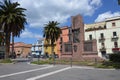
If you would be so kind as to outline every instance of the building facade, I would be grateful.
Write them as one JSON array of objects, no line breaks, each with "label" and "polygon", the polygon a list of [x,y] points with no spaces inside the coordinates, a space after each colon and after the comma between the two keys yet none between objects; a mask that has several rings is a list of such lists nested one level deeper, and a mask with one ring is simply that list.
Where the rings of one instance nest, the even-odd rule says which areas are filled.
[{"label": "building facade", "polygon": [[107,58],[107,54],[116,53],[120,51],[120,17],[112,17],[114,18],[109,18],[102,22],[95,23],[91,24],[85,24],[85,40],[93,40],[93,39],[97,40],[97,46],[98,56],[103,58]]},{"label": "building facade", "polygon": [[43,55],[44,53],[44,39],[40,39],[35,42],[37,43],[32,44],[31,53],[35,55],[41,55],[39,54]]},{"label": "building facade", "polygon": [[[61,28],[62,34],[60,34],[60,38],[57,40],[56,44],[57,48],[57,52],[60,58],[61,58],[61,57],[63,53],[63,48],[62,44],[64,43],[68,43],[70,41],[70,37],[71,38],[69,33],[70,29],[68,26],[65,26]],[[70,48],[72,47],[68,45],[68,48]],[[65,51],[69,50],[70,49],[65,49]]]},{"label": "building facade", "polygon": [[[17,42],[15,43],[14,44],[14,52],[16,53],[17,57],[22,57],[26,58],[31,51],[31,49],[32,45],[30,44],[26,44],[22,42]],[[12,52],[12,44],[10,47],[10,52]]]},{"label": "building facade", "polygon": [[[65,26],[61,28],[62,32],[59,38],[55,44],[55,53],[57,53],[58,54],[60,59],[70,59],[72,58],[74,60],[94,60],[99,59],[99,60],[108,58],[108,54],[116,53],[120,52],[120,17],[117,17],[109,18],[104,21],[91,24],[84,24],[83,20],[81,15],[71,16],[71,26]],[[45,42],[44,41],[44,46],[47,46],[45,50],[44,48],[45,52],[46,52],[50,54],[51,50],[51,48],[49,44]]]},{"label": "building facade", "polygon": [[[51,43],[44,39],[44,53],[48,58],[51,54],[52,56],[52,48]],[[57,56],[58,55],[56,43],[55,41],[54,46],[54,52]]]},{"label": "building facade", "polygon": [[63,59],[68,59],[72,58],[74,60],[86,60],[90,59],[88,60],[92,59],[91,60],[96,58],[100,58],[96,55],[98,55],[97,52],[96,40],[89,40],[85,41],[85,40],[84,36],[85,38],[84,32],[85,34],[84,29],[84,23],[82,17],[79,15],[75,16],[72,16],[71,21],[72,24],[71,27],[64,27],[60,30],[62,30],[62,34],[60,35],[60,39],[58,39],[58,42],[57,42],[59,46],[58,49],[59,52],[60,50],[60,58]]}]

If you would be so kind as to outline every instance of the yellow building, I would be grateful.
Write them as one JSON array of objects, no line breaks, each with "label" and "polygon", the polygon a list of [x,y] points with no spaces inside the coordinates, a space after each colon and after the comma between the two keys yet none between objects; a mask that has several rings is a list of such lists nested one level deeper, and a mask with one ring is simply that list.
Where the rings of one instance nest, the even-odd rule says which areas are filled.
[{"label": "yellow building", "polygon": [[[53,54],[51,52],[52,48],[50,42],[48,44],[48,41],[44,39],[44,53],[47,55]],[[55,54],[59,54],[57,52],[57,47],[55,43],[54,50]]]}]

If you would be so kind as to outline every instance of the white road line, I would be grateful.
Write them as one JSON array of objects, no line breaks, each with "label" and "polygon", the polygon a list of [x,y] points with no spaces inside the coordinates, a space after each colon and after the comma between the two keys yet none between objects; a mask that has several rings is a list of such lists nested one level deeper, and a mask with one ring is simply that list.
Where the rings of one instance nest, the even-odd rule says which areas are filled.
[{"label": "white road line", "polygon": [[74,66],[71,68],[75,68],[84,69],[96,69],[92,67],[87,67],[83,66],[85,67],[78,66]]},{"label": "white road line", "polygon": [[27,80],[34,80],[42,78],[47,76],[52,75],[56,73],[57,73],[70,69],[72,67],[68,67],[66,68],[65,68],[51,72],[44,74],[43,74],[39,76],[34,77],[26,79]]},{"label": "white road line", "polygon": [[31,70],[19,72],[10,74],[2,75],[1,74],[0,78],[2,78],[15,75],[26,73],[36,71],[45,69],[53,67],[54,66],[48,66],[46,67],[40,68]]},{"label": "white road line", "polygon": [[116,70],[114,69],[105,69],[99,68],[89,67],[85,67],[73,66],[75,67],[71,67],[74,68],[84,69],[97,70]]}]

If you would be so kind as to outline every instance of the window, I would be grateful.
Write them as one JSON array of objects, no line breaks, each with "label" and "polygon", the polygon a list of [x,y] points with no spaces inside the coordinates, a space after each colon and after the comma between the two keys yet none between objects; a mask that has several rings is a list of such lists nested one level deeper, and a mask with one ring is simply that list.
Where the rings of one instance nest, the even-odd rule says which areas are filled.
[{"label": "window", "polygon": [[117,36],[117,33],[115,32],[113,32],[113,36]]},{"label": "window", "polygon": [[72,52],[72,45],[70,44],[65,44],[65,52]]},{"label": "window", "polygon": [[106,28],[106,25],[103,27]]},{"label": "window", "polygon": [[89,35],[89,40],[92,40],[92,35]]},{"label": "window", "polygon": [[84,51],[93,51],[93,46],[92,42],[85,42],[84,45]]},{"label": "window", "polygon": [[114,47],[117,48],[118,48],[118,43],[116,42],[114,42]]},{"label": "window", "polygon": [[62,53],[62,45],[60,45],[60,50]]},{"label": "window", "polygon": [[112,24],[113,27],[116,25],[114,21]]},{"label": "window", "polygon": [[69,42],[72,42],[72,35],[69,35]]},{"label": "window", "polygon": [[102,33],[100,34],[101,38],[104,38],[104,34]]},{"label": "window", "polygon": [[60,42],[62,42],[62,37],[60,37]]},{"label": "window", "polygon": [[41,44],[43,42],[39,40],[38,39],[38,44]]},{"label": "window", "polygon": [[106,45],[103,43],[101,43],[101,46],[104,47]]}]

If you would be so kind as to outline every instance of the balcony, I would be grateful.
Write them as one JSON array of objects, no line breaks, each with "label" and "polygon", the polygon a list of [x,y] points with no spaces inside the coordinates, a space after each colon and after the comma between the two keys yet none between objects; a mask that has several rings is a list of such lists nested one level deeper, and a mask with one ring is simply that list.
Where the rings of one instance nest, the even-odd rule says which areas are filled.
[{"label": "balcony", "polygon": [[100,37],[99,40],[99,42],[104,42],[105,40],[105,38],[104,37]]},{"label": "balcony", "polygon": [[112,49],[113,52],[120,52],[120,45],[118,46],[114,46]]},{"label": "balcony", "polygon": [[106,51],[106,48],[105,47],[101,47],[100,49],[101,53],[102,51]]},{"label": "balcony", "polygon": [[112,52],[115,53],[116,53],[120,52],[120,48],[112,48]]},{"label": "balcony", "polygon": [[111,41],[116,41],[120,38],[117,36],[113,36],[111,39]]},{"label": "balcony", "polygon": [[112,48],[112,51],[120,51],[120,48]]}]

